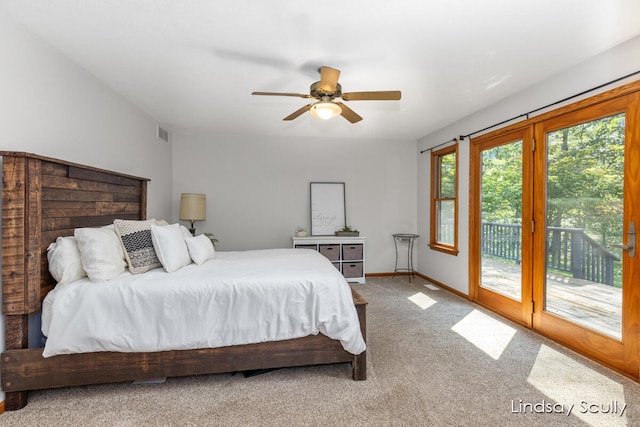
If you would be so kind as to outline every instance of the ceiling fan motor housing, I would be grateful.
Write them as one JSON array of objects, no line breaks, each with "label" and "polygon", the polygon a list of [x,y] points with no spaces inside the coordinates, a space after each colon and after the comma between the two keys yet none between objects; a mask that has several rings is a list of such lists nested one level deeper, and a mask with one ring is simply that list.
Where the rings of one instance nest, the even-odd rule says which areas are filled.
[{"label": "ceiling fan motor housing", "polygon": [[320,98],[325,96],[329,96],[333,99],[334,98],[340,97],[342,93],[340,84],[336,82],[336,87],[335,91],[331,92],[324,90],[320,87],[320,81],[313,83],[310,87],[310,95],[315,98]]}]

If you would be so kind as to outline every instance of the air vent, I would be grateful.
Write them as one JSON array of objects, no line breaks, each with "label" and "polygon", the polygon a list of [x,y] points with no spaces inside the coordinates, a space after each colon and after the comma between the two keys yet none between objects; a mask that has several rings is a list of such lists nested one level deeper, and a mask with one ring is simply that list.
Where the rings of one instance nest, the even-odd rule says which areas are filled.
[{"label": "air vent", "polygon": [[169,142],[169,131],[166,130],[159,126],[158,127],[158,138],[159,138],[166,142]]}]

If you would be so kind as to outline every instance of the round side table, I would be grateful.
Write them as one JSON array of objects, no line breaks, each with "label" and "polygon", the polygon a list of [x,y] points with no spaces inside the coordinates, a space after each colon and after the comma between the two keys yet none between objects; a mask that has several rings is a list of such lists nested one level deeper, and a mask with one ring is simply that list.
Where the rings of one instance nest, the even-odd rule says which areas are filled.
[{"label": "round side table", "polygon": [[[395,247],[396,251],[396,255],[394,273],[394,278],[396,273],[401,272],[409,272],[409,281],[411,281],[412,276],[415,277],[415,271],[413,268],[413,246],[416,239],[420,236],[416,234],[405,234],[399,233],[397,234],[393,234]],[[407,246],[407,267],[398,267],[399,249],[399,243],[404,243],[402,242],[406,242]]]}]

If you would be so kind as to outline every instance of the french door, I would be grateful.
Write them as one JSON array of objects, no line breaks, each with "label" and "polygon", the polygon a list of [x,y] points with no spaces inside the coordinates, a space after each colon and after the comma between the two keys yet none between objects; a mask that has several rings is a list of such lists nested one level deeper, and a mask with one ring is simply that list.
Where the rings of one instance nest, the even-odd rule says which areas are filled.
[{"label": "french door", "polygon": [[534,224],[544,224],[534,236],[534,299],[533,328],[638,379],[639,338],[638,334],[639,256],[635,256],[635,226],[640,218],[640,147],[638,113],[638,92],[538,123],[535,127],[535,136],[540,145],[535,153],[534,184],[539,191],[535,198]]},{"label": "french door", "polygon": [[635,378],[639,378],[640,339],[640,253],[636,254],[635,230],[640,224],[640,92],[629,94],[527,123],[516,129],[472,140],[471,159],[471,220],[470,295],[473,300],[576,350]]},{"label": "french door", "polygon": [[520,323],[530,326],[532,321],[531,312],[532,291],[530,270],[532,241],[531,232],[532,216],[531,201],[532,129],[523,128],[491,138],[476,142],[472,146],[472,163],[471,200],[472,210],[476,214],[471,216],[470,240],[476,244],[472,246],[471,276],[476,278],[471,291],[472,299]]}]

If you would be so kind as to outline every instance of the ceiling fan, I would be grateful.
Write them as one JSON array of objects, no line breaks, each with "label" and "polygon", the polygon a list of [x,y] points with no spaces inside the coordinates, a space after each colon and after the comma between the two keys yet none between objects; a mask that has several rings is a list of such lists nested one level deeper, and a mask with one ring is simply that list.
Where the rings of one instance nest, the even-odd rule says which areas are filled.
[{"label": "ceiling fan", "polygon": [[363,119],[358,114],[341,102],[335,102],[334,99],[339,98],[345,101],[366,100],[401,100],[401,91],[374,91],[342,93],[341,85],[337,82],[341,71],[325,66],[319,68],[320,76],[320,81],[313,83],[310,87],[310,94],[285,93],[269,92],[252,92],[252,95],[277,96],[285,96],[307,98],[318,100],[297,110],[282,120],[288,121],[295,119],[304,113],[310,111],[312,115],[327,120],[340,114],[351,123],[355,123]]}]

